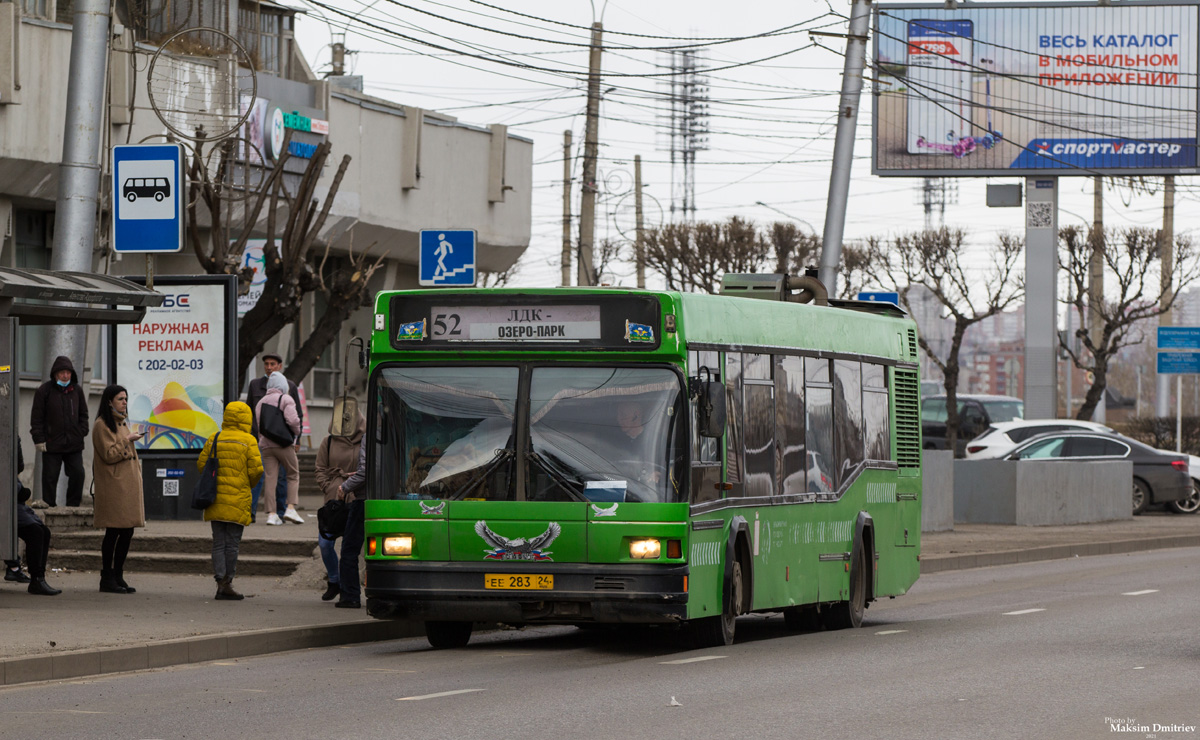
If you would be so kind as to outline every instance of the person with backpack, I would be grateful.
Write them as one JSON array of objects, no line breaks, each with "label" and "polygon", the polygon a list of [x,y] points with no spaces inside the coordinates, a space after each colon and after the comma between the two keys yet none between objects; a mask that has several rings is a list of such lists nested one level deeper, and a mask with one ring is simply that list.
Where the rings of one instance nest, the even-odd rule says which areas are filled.
[{"label": "person with backpack", "polygon": [[97,417],[92,430],[94,451],[93,470],[94,527],[106,529],[102,545],[102,567],[99,591],[108,593],[129,594],[136,592],[123,578],[124,565],[135,528],[145,526],[141,463],[138,457],[135,444],[144,434],[131,432],[126,423],[128,408],[128,394],[124,387],[115,384],[107,386],[101,396]]},{"label": "person with backpack", "polygon": [[[259,442],[265,474],[265,489],[268,493],[275,490],[281,467],[285,471],[287,482],[287,508],[282,519],[301,525],[305,520],[296,512],[299,490],[299,468],[295,441],[300,433],[301,425],[297,403],[288,393],[288,381],[280,372],[272,372],[268,378],[266,394],[258,403],[254,416],[258,426]],[[267,525],[282,525],[283,522],[277,512],[277,505],[273,496],[266,495],[266,505],[268,514]]]},{"label": "person with backpack", "polygon": [[[324,503],[341,499],[337,489],[358,470],[360,444],[366,432],[366,418],[360,411],[356,427],[348,436],[336,436],[331,433],[318,448],[315,470],[316,481],[324,493]],[[319,532],[318,542],[323,562],[327,571],[327,588],[321,599],[328,602],[340,595],[339,561],[336,548],[337,537],[329,537]]]},{"label": "person with backpack", "polygon": [[257,441],[251,433],[251,409],[246,403],[236,401],[226,405],[221,430],[208,439],[197,461],[198,468],[203,471],[211,455],[216,457],[216,494],[214,502],[204,509],[204,520],[210,522],[213,539],[212,555],[214,574],[217,585],[216,600],[241,600],[245,597],[233,589],[231,584],[234,577],[244,527],[250,523],[252,489],[263,477],[263,465]]}]

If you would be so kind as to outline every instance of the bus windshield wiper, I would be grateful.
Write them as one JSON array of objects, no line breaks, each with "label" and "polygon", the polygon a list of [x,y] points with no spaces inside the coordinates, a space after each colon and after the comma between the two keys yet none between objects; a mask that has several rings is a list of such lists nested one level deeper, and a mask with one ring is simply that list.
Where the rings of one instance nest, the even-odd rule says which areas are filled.
[{"label": "bus windshield wiper", "polygon": [[526,454],[527,459],[550,476],[577,501],[588,502],[577,482],[572,481],[554,464],[533,450],[529,450]]},{"label": "bus windshield wiper", "polygon": [[493,459],[484,467],[451,495],[445,498],[449,500],[456,500],[464,497],[478,486],[504,462],[510,460],[516,452],[512,449],[503,448],[497,450]]}]

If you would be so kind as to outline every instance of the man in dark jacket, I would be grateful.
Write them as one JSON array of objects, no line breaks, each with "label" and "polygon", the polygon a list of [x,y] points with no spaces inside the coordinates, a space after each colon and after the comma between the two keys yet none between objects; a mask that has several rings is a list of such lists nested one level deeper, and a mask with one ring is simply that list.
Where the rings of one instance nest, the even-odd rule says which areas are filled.
[{"label": "man in dark jacket", "polygon": [[[268,377],[273,372],[282,372],[282,357],[274,353],[265,353],[262,358],[264,375],[251,380],[248,387],[246,403],[251,407],[252,415],[256,413],[258,403],[266,394]],[[287,507],[287,484],[285,476],[280,475],[275,493],[278,511],[285,511]],[[297,385],[288,379],[289,394],[295,402],[301,425],[303,428],[304,412],[300,399]],[[258,502],[265,480],[265,476],[253,488],[252,495],[251,522],[255,521]],[[259,434],[256,418],[252,418],[251,433],[257,438]]]},{"label": "man in dark jacket", "polygon": [[88,412],[85,394],[79,383],[72,361],[65,356],[59,356],[52,365],[49,380],[41,385],[35,393],[31,413],[31,435],[37,449],[43,453],[42,484],[42,499],[51,506],[57,506],[57,485],[61,468],[65,465],[68,482],[66,497],[66,506],[77,506],[81,504],[85,472],[82,459],[84,440],[89,430]]}]

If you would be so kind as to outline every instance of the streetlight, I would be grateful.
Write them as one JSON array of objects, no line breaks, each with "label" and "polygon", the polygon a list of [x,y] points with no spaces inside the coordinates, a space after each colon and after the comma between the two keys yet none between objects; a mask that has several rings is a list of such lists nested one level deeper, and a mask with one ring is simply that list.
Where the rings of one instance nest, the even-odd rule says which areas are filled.
[{"label": "streetlight", "polygon": [[819,237],[820,233],[808,221],[794,216],[764,202],[757,200],[755,204],[777,212],[792,220],[797,221],[803,224],[813,231],[814,235]]}]

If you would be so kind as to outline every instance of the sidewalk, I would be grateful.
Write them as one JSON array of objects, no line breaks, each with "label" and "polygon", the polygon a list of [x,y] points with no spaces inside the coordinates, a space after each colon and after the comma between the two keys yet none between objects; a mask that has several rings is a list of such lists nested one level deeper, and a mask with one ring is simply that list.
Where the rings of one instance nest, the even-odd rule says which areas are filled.
[{"label": "sidewalk", "polygon": [[[363,610],[340,610],[318,598],[324,589],[323,568],[316,555],[290,577],[238,577],[235,587],[248,596],[243,602],[214,602],[215,584],[210,575],[126,573],[126,579],[138,589],[136,595],[100,594],[96,572],[51,573],[47,579],[64,593],[54,598],[27,595],[24,585],[0,581],[0,620],[4,625],[4,639],[0,644],[0,685],[142,669],[357,642],[393,639],[420,634],[420,626],[369,619]],[[1101,524],[1035,528],[1000,525],[958,525],[954,531],[922,535],[922,573],[1085,555],[1200,545],[1200,517],[1151,513],[1126,521]],[[250,526],[245,538],[298,537],[310,530],[315,544],[315,522],[284,527]],[[148,522],[147,534],[204,534],[209,528],[203,522]]]}]

